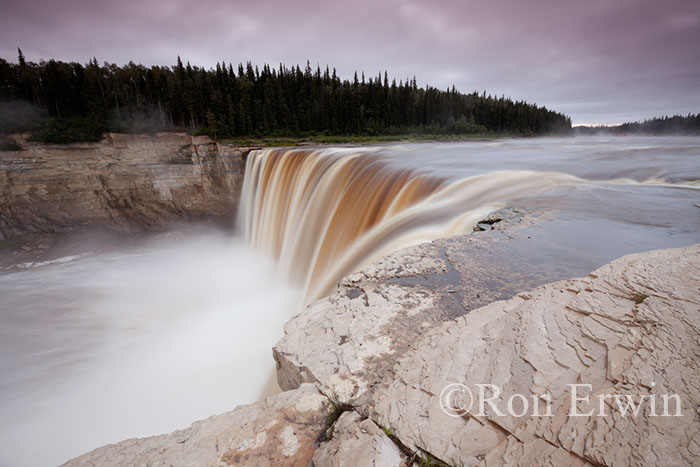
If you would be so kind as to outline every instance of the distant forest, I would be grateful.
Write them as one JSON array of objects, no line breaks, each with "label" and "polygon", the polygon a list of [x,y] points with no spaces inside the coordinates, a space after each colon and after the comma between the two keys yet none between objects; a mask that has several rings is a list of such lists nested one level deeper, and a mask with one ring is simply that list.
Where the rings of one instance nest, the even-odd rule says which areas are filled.
[{"label": "distant forest", "polygon": [[685,116],[678,115],[659,117],[644,120],[643,122],[630,122],[619,125],[611,126],[579,126],[574,129],[575,134],[586,135],[600,134],[617,135],[652,134],[657,135],[700,135],[700,114],[689,114]]},{"label": "distant forest", "polygon": [[342,135],[463,134],[496,133],[531,135],[572,131],[569,117],[536,105],[481,93],[462,94],[453,87],[444,91],[428,86],[418,87],[415,79],[389,80],[387,72],[370,77],[355,74],[352,80],[341,80],[334,70],[298,66],[273,68],[266,64],[260,69],[250,63],[234,66],[221,62],[213,70],[182,63],[179,57],[175,66],[169,67],[136,65],[132,62],[123,66],[106,63],[100,66],[95,58],[85,65],[52,60],[35,63],[26,61],[20,50],[17,64],[0,59],[0,132],[33,131],[33,139],[50,142],[95,141],[106,131],[123,132],[186,130],[219,138],[254,137],[305,137],[311,135]]}]

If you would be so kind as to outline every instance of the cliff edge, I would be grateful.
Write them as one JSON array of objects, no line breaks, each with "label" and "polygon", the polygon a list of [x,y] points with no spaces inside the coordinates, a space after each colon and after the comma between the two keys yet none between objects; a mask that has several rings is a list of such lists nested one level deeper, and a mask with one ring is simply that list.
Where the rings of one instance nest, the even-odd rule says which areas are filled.
[{"label": "cliff edge", "polygon": [[122,134],[108,133],[100,143],[80,143],[53,145],[28,141],[24,135],[12,135],[13,140],[22,148],[17,151],[0,151],[0,240],[32,232],[65,232],[80,227],[104,227],[123,232],[147,230],[175,224],[184,220],[204,218],[233,219],[240,195],[248,150],[219,144],[205,136],[192,136],[185,133],[161,133],[154,135]]}]

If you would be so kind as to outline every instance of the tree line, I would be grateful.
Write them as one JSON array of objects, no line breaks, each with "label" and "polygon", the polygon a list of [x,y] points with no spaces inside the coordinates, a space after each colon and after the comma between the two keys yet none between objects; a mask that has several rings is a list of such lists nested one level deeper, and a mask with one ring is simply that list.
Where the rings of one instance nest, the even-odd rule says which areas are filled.
[{"label": "tree line", "polygon": [[615,135],[628,135],[641,134],[664,135],[696,135],[700,134],[700,114],[694,114],[690,113],[685,116],[680,115],[656,117],[639,122],[629,122],[618,125],[610,126],[580,126],[575,129],[575,134],[588,135],[598,134]]},{"label": "tree line", "polygon": [[431,86],[417,87],[416,78],[390,81],[387,72],[369,77],[356,72],[352,80],[340,79],[334,69],[306,66],[253,66],[250,62],[235,66],[221,62],[211,69],[185,64],[178,57],[176,65],[171,67],[138,65],[131,62],[123,66],[90,60],[86,65],[50,60],[37,63],[26,61],[20,49],[17,64],[0,58],[0,115],[0,132],[33,130],[35,139],[56,142],[98,140],[105,131],[125,132],[185,129],[219,138],[276,136],[293,137],[316,135],[372,135],[504,133],[530,135],[571,131],[571,121],[569,117],[537,105],[475,92],[468,94],[458,92],[454,87],[442,91]]}]

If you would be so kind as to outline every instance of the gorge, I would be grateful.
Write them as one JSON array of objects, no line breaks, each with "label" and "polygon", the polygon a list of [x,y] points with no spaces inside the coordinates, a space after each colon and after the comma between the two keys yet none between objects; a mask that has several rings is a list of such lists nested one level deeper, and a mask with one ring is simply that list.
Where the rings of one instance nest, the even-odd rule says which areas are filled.
[{"label": "gorge", "polygon": [[[59,149],[21,141],[26,151],[2,154],[2,233],[8,239],[24,232],[99,227],[125,231],[151,229],[171,230],[183,220],[213,216],[232,226],[237,206],[237,233],[163,238],[127,250],[89,252],[53,264],[12,264],[0,277],[3,299],[3,375],[24,373],[24,377],[3,380],[3,418],[13,421],[0,436],[7,463],[37,464],[60,462],[100,444],[172,430],[240,404],[249,404],[271,392],[268,380],[274,369],[270,351],[287,320],[284,339],[274,347],[278,384],[287,391],[309,382],[327,396],[334,395],[393,427],[403,426],[397,436],[412,449],[429,449],[436,456],[443,447],[434,439],[424,446],[366,389],[382,385],[382,391],[406,391],[398,387],[383,388],[385,376],[410,370],[396,361],[430,334],[478,308],[550,282],[584,275],[621,255],[659,248],[679,247],[698,242],[698,141],[692,138],[578,138],[510,139],[482,142],[251,150],[220,145],[205,137],[161,135],[155,137],[112,135],[101,143]],[[29,460],[27,452],[40,436],[46,455]],[[49,433],[70,420],[71,432],[48,441]],[[36,336],[24,347],[12,344],[28,334]],[[447,462],[462,451],[449,445]],[[359,318],[362,329],[341,321]],[[330,347],[336,356],[325,362],[323,355]],[[139,381],[132,391],[122,382]],[[299,314],[299,303],[312,305]],[[86,401],[85,394],[101,394]]]}]

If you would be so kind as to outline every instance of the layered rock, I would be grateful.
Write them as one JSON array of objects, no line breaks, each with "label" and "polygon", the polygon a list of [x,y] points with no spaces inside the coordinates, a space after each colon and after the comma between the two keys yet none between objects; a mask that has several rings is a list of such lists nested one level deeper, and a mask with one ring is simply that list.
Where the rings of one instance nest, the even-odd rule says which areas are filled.
[{"label": "layered rock", "polygon": [[239,199],[247,150],[219,144],[204,136],[196,137],[183,133],[162,133],[154,135],[106,134],[102,142],[53,145],[30,142],[20,135],[13,136],[23,150],[0,152],[0,240],[28,232],[65,231],[81,226],[100,226],[122,231],[140,230],[171,225],[186,219],[203,218],[232,219]]},{"label": "layered rock", "polygon": [[230,412],[196,422],[189,428],[164,435],[140,439],[131,439],[99,448],[67,462],[64,466],[99,466],[103,467],[116,466],[197,466],[308,466],[314,454],[315,445],[324,428],[325,421],[332,410],[328,399],[320,394],[312,385],[302,385],[298,389],[272,396],[259,403],[238,407]]},{"label": "layered rock", "polygon": [[[548,284],[474,310],[467,299],[476,291],[463,282],[454,264],[437,243],[404,250],[344,280],[335,295],[315,303],[285,326],[285,336],[275,348],[280,386],[290,388],[304,381],[313,381],[322,391],[352,405],[378,425],[390,428],[400,443],[411,450],[428,452],[445,462],[468,465],[694,465],[700,457],[700,363],[700,245],[626,256],[594,271],[587,277]],[[493,402],[500,412],[489,407],[460,407],[460,411],[445,410],[444,390],[454,384],[478,394],[477,384],[494,384],[503,391]],[[551,416],[512,415],[506,410],[508,398],[516,394],[551,399]],[[653,416],[663,413],[663,395],[679,395],[682,416]],[[578,395],[590,398],[590,406],[579,400],[576,412],[587,416],[572,416],[572,384],[586,384]],[[630,401],[645,404],[635,416],[624,410]],[[668,413],[676,415],[673,396]],[[523,409],[515,398],[515,415]],[[649,407],[653,395],[657,408]]]}]

